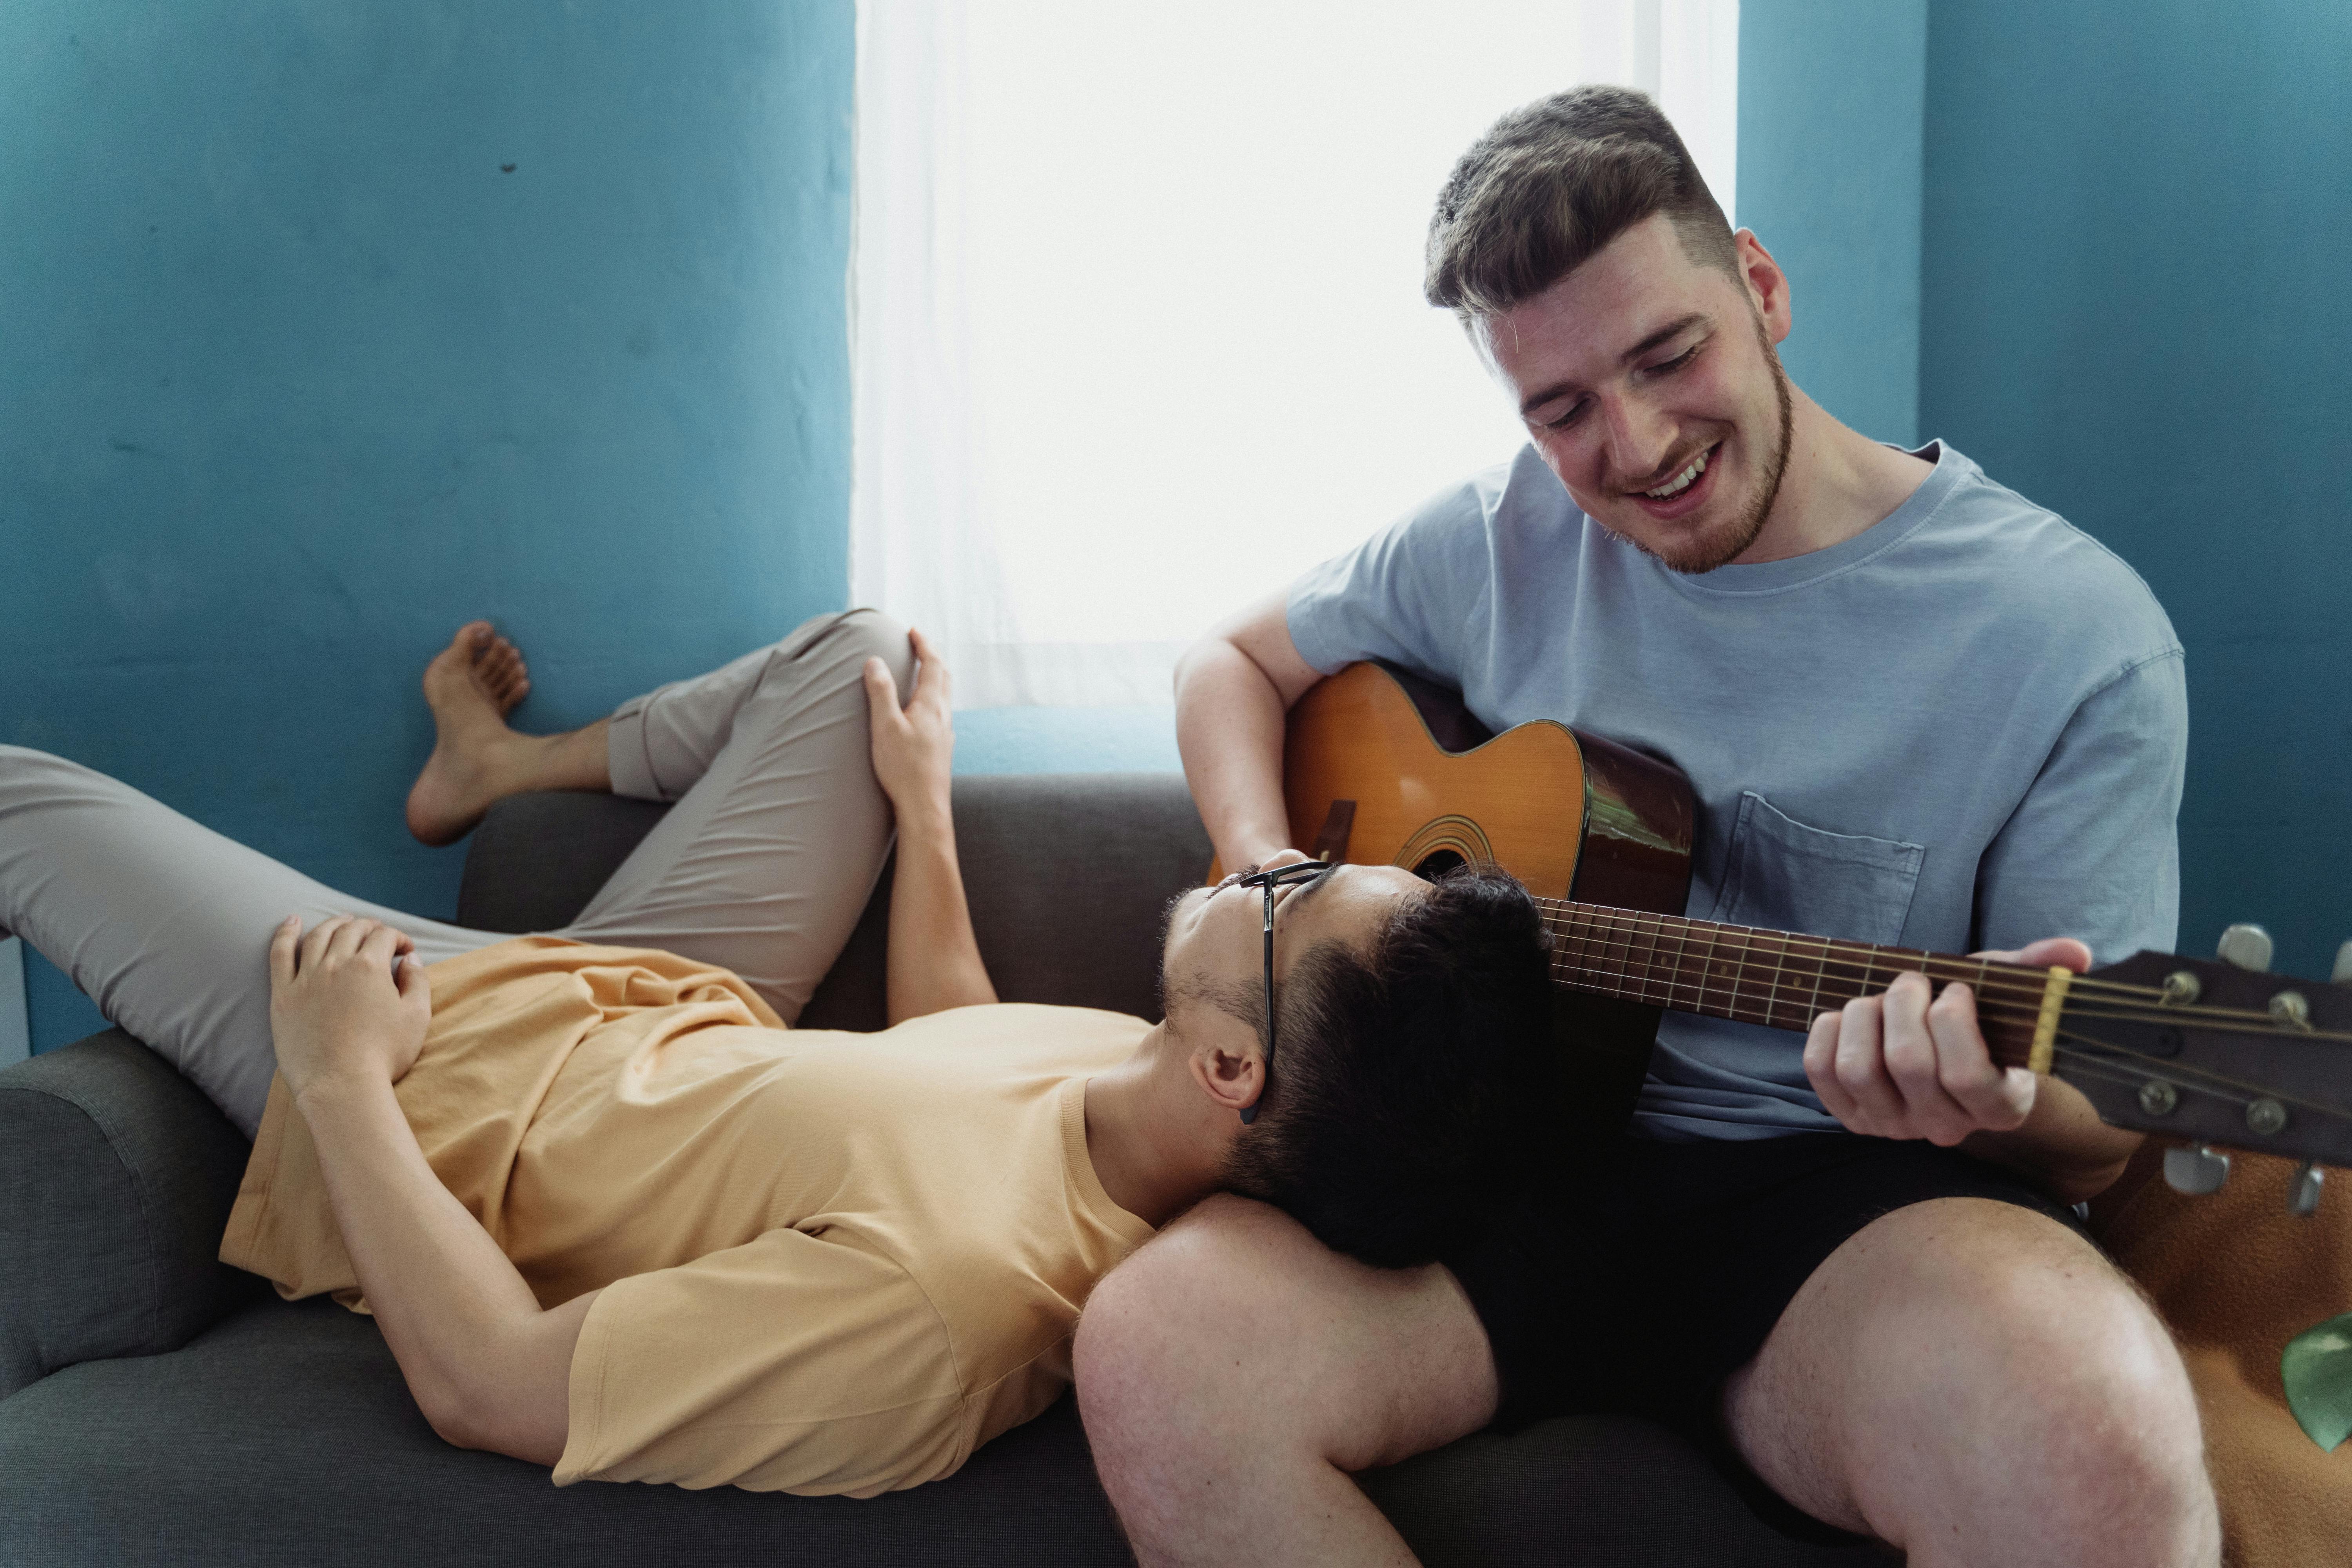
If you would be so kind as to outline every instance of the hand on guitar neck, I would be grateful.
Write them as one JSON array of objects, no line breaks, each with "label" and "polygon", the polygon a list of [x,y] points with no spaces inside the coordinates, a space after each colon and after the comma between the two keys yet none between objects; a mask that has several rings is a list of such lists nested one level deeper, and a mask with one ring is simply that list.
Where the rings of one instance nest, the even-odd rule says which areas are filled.
[{"label": "hand on guitar neck", "polygon": [[[1895,1139],[1922,1139],[1947,1147],[1967,1142],[1972,1152],[2027,1173],[2069,1201],[2089,1197],[2112,1183],[2140,1142],[2140,1134],[2105,1125],[2081,1094],[2061,1081],[2044,1082],[2026,1068],[1997,1066],[1979,1024],[1974,994],[1965,983],[1947,984],[1938,995],[1923,973],[1903,973],[1885,990],[1817,1016],[1808,1032],[1803,1058],[1807,1079],[1828,1110],[1853,1132]],[[2032,969],[2063,967],[2080,973],[2091,964],[2090,950],[2079,941],[2057,937],[2021,949],[1970,955]]]}]

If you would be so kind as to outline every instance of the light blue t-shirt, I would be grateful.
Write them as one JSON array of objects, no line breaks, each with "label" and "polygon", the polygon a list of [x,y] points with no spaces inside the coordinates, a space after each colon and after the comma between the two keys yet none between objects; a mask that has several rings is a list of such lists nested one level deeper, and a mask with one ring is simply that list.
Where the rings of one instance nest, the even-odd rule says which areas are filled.
[{"label": "light blue t-shirt", "polygon": [[[1956,954],[2063,934],[2084,939],[2100,963],[2173,944],[2179,910],[2177,834],[2188,728],[2182,651],[2164,612],[2135,572],[2084,532],[1999,485],[1947,444],[1928,445],[1934,473],[1895,511],[1852,540],[1796,558],[1679,575],[1589,521],[1533,450],[1439,496],[1356,549],[1308,572],[1289,590],[1287,628],[1301,656],[1326,675],[1356,659],[1382,657],[1459,688],[1476,717],[1495,730],[1552,719],[1672,761],[1689,777],[1698,806],[1689,916]],[[1800,1033],[1667,1013],[1637,1114],[1638,1130],[1662,1139],[1761,1137],[1837,1127],[1804,1079]]]}]

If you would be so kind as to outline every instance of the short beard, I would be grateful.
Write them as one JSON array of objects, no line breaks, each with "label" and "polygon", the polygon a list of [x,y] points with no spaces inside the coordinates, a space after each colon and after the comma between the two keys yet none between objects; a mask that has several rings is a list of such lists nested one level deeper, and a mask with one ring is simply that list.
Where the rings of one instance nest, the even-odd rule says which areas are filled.
[{"label": "short beard", "polygon": [[1189,1004],[1198,1002],[1227,1014],[1259,1037],[1263,1047],[1265,994],[1262,977],[1242,984],[1219,984],[1198,977],[1179,977],[1171,971],[1167,961],[1169,934],[1176,910],[1191,889],[1171,896],[1163,907],[1160,928],[1160,962],[1158,970],[1158,988],[1161,1019],[1171,1036],[1179,1033],[1177,1016]]},{"label": "short beard", "polygon": [[1761,531],[1778,498],[1793,435],[1793,406],[1790,383],[1762,321],[1750,310],[1758,340],[1773,380],[1778,413],[1777,441],[1763,456],[1761,481],[1750,504],[1729,529],[1718,535],[1693,541],[1691,549],[1672,552],[1654,549],[1638,541],[1627,541],[1671,570],[1683,574],[1704,574],[1737,559],[1749,548]]}]

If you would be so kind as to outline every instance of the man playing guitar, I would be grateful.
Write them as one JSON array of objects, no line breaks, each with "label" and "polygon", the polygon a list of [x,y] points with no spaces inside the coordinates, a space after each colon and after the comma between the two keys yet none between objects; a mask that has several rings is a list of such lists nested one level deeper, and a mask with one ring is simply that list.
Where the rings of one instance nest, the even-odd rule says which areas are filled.
[{"label": "man playing guitar", "polygon": [[[1732,233],[1669,123],[1638,93],[1589,87],[1507,115],[1455,166],[1430,228],[1428,297],[1456,313],[1526,422],[1530,446],[1225,624],[1191,650],[1178,672],[1178,733],[1194,795],[1225,867],[1298,859],[1280,789],[1285,713],[1312,685],[1354,660],[1380,657],[1449,683],[1490,728],[1551,718],[1673,761],[1699,800],[1690,915],[2071,969],[2173,942],[2186,710],[2180,648],[2160,607],[2128,567],[1940,442],[1906,453],[1857,435],[1788,383],[1773,347],[1791,331],[1790,282],[1750,232]],[[1220,1196],[1167,1229],[1098,1287],[1076,1347],[1083,1410],[1105,1485],[1145,1563],[1409,1563],[1408,1548],[1348,1477],[1482,1428],[1579,1409],[1635,1409],[1683,1425],[1815,1520],[1889,1542],[1917,1564],[2207,1564],[2219,1560],[2219,1530],[2190,1386],[2163,1326],[2064,1207],[2112,1182],[2137,1138],[2101,1124],[2076,1090],[1991,1062],[1969,991],[1909,975],[1793,1033],[1668,1014],[1632,1130],[1609,1148],[1560,1151],[1555,1179],[1468,1215],[1451,1266],[1383,1272],[1333,1255],[1273,1209]]]}]

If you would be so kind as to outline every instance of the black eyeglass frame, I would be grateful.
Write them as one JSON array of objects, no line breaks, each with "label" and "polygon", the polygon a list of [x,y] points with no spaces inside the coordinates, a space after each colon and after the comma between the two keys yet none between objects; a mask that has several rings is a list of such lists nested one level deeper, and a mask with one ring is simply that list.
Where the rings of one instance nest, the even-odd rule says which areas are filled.
[{"label": "black eyeglass frame", "polygon": [[1264,888],[1264,942],[1265,1022],[1265,1074],[1256,1101],[1238,1111],[1243,1125],[1252,1124],[1270,1086],[1272,1064],[1276,1047],[1276,1016],[1274,989],[1274,931],[1275,890],[1277,886],[1315,880],[1335,868],[1331,863],[1319,860],[1307,860],[1275,868],[1247,872],[1236,878],[1237,886]]}]

